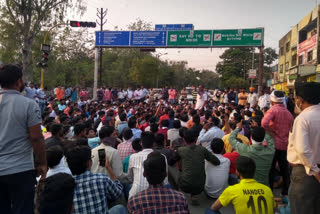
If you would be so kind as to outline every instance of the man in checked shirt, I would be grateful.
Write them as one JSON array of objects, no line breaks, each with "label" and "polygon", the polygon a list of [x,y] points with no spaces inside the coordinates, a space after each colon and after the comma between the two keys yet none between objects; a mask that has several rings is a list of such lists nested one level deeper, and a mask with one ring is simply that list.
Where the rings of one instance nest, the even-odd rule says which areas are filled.
[{"label": "man in checked shirt", "polygon": [[280,169],[280,173],[283,178],[283,184],[281,193],[284,197],[288,195],[288,190],[290,181],[289,168],[289,164],[287,160],[286,161],[288,142],[289,132],[291,131],[293,123],[293,117],[291,113],[287,110],[283,103],[285,99],[284,92],[278,90],[274,90],[270,96],[272,106],[265,114],[262,120],[261,125],[273,138],[275,143],[275,153],[269,176],[270,188],[273,189],[273,182],[276,163],[277,161]]},{"label": "man in checked shirt", "polygon": [[123,214],[127,213],[125,207],[121,205],[117,205],[111,208],[108,207],[107,201],[115,201],[121,196],[123,187],[120,183],[120,181],[116,179],[109,162],[107,157],[105,165],[109,175],[93,173],[90,171],[92,164],[92,156],[91,149],[87,146],[77,146],[68,150],[66,154],[67,163],[74,177],[76,184],[74,199],[74,210],[73,214]]},{"label": "man in checked shirt", "polygon": [[128,204],[128,212],[131,214],[147,214],[151,213],[166,214],[189,214],[190,212],[188,206],[187,201],[183,193],[174,190],[170,188],[167,188],[164,184],[164,180],[167,176],[166,163],[165,156],[158,152],[159,151],[155,151],[148,154],[147,159],[143,163],[144,171],[143,175],[147,180],[149,184],[149,188],[138,193],[134,196],[129,199]]}]

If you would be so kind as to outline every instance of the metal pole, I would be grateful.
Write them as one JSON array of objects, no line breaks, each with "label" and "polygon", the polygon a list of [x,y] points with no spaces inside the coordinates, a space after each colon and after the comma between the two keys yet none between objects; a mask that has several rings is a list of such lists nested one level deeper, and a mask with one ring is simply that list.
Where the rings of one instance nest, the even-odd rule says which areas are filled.
[{"label": "metal pole", "polygon": [[[102,62],[103,48],[100,48],[100,62],[99,77],[99,85],[102,86]],[[103,23],[104,25],[103,20],[104,16],[103,15],[103,8],[101,8],[100,24],[100,31],[103,31]]]},{"label": "metal pole", "polygon": [[94,75],[94,80],[93,95],[93,99],[96,100],[97,98],[97,91],[98,75],[98,70],[99,54],[99,48],[95,48],[95,60]]},{"label": "metal pole", "polygon": [[[252,70],[254,70],[254,58],[255,50],[253,47],[252,61]],[[251,84],[250,84],[252,88],[253,84],[253,78],[251,78]]]},{"label": "metal pole", "polygon": [[259,76],[258,87],[258,91],[262,91],[263,74],[263,70],[264,58],[264,47],[262,46],[258,49],[260,49],[259,58]]},{"label": "metal pole", "polygon": [[44,87],[44,69],[42,66],[41,71],[41,83],[40,87],[43,91]]}]

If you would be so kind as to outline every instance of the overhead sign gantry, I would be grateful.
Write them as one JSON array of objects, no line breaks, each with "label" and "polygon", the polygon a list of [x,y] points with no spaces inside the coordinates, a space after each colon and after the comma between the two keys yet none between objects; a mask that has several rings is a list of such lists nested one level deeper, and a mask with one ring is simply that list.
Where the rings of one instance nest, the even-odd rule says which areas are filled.
[{"label": "overhead sign gantry", "polygon": [[259,60],[259,73],[258,77],[259,79],[258,88],[259,92],[262,88],[263,58],[264,36],[264,28],[236,29],[230,29],[194,30],[194,26],[191,24],[180,24],[178,25],[156,25],[155,31],[99,31],[95,32],[96,40],[95,44],[96,48],[96,53],[94,85],[94,95],[96,97],[98,64],[98,48],[104,47],[105,48],[218,48],[241,47],[257,47],[260,49]]}]

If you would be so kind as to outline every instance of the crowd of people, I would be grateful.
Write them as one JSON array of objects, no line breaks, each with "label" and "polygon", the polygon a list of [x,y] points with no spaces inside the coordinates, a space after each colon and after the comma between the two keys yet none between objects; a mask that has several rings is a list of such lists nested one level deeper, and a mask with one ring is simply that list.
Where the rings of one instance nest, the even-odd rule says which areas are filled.
[{"label": "crowd of people", "polygon": [[[59,213],[64,214],[97,213],[190,213],[189,206],[197,206],[201,204],[201,194],[206,194],[212,201],[212,206],[202,213],[219,213],[221,208],[233,204],[236,213],[266,213],[283,212],[320,214],[320,145],[320,83],[296,83],[294,92],[286,96],[284,92],[267,88],[256,93],[255,88],[251,87],[248,94],[244,89],[207,90],[200,86],[191,92],[184,88],[179,92],[172,87],[163,89],[160,96],[156,96],[156,90],[141,87],[134,89],[99,88],[96,95],[97,99],[93,99],[86,89],[57,87],[50,94],[36,86],[24,84],[21,68],[8,64],[0,67],[0,84],[2,88],[0,96],[0,213],[37,213],[42,214]],[[273,189],[280,186],[285,206],[280,207],[276,205]]]}]

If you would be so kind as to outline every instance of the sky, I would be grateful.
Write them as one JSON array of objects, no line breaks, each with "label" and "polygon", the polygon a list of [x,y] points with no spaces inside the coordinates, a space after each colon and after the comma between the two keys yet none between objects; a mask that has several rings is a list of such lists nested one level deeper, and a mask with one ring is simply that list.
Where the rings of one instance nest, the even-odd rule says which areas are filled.
[{"label": "sky", "polygon": [[[250,28],[265,27],[265,46],[275,48],[278,52],[278,41],[296,24],[316,6],[318,0],[87,0],[87,10],[83,16],[75,15],[70,15],[70,19],[86,21],[96,21],[97,8],[108,8],[107,22],[103,30],[112,30],[117,26],[123,30],[127,30],[127,26],[138,18],[152,23],[153,27],[156,24],[193,24],[195,30],[214,29],[227,29]],[[188,67],[200,69],[206,69],[214,71],[216,64],[220,61],[219,56],[223,53],[224,49],[218,48],[212,49],[157,49],[157,53],[162,54],[161,59],[163,60],[188,61]]]}]

